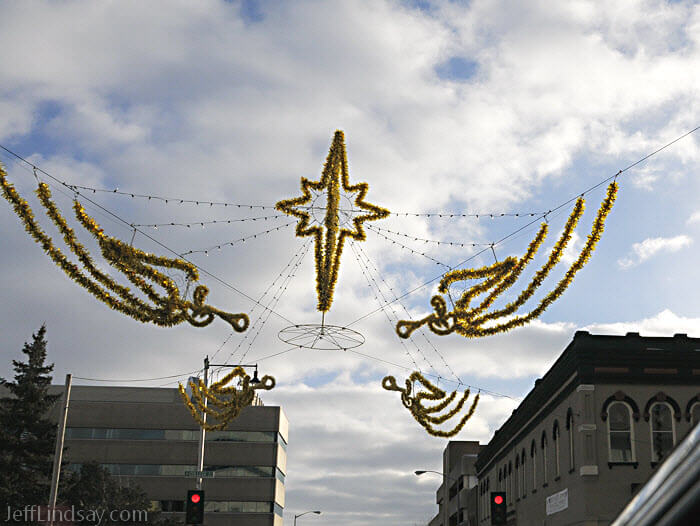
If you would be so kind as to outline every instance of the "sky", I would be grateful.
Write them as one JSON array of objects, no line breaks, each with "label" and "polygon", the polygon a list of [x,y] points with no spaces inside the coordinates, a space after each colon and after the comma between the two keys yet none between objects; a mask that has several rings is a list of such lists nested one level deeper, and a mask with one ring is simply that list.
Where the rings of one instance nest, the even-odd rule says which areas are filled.
[{"label": "sky", "polygon": [[[282,405],[290,423],[285,523],[304,510],[322,510],[303,521],[340,526],[426,524],[437,511],[434,498],[440,477],[414,476],[414,469],[440,470],[445,440],[427,435],[402,406],[398,394],[381,389],[381,378],[392,374],[400,384],[417,367],[450,392],[468,385],[482,396],[475,414],[455,439],[487,441],[580,329],[598,334],[700,335],[700,305],[691,293],[700,278],[699,130],[630,168],[630,166],[700,125],[700,5],[690,1],[546,2],[445,1],[203,2],[17,2],[0,4],[0,144],[61,181],[84,187],[169,198],[169,202],[82,189],[81,202],[108,234],[160,255],[184,254],[199,267],[211,306],[251,315],[251,329],[239,335],[219,319],[205,328],[144,325],[107,308],[62,274],[27,234],[7,202],[0,203],[0,331],[3,353],[0,376],[12,377],[11,362],[42,323],[46,324],[56,384],[70,371],[78,384],[174,386],[210,356],[214,363],[254,363],[277,380],[277,388],[262,395],[266,405]],[[476,340],[417,332],[414,341],[400,341],[393,330],[397,319],[427,316],[439,276],[453,266],[478,267],[524,253],[547,210],[550,234],[527,272],[497,306],[512,300],[546,259],[574,204],[570,200],[622,170],[618,197],[593,257],[558,301],[533,323],[508,333]],[[324,322],[357,330],[366,340],[355,352],[290,349],[277,335],[292,324],[318,324],[313,256],[308,240],[294,237],[293,219],[271,209],[277,201],[300,195],[299,178],[318,179],[336,128],[345,131],[350,181],[369,183],[368,201],[398,213],[368,225],[366,241],[345,246],[333,305]],[[554,286],[583,245],[605,191],[605,183],[585,194],[587,208],[562,262],[521,312],[528,312]],[[33,207],[42,226],[63,246],[32,192],[37,184],[29,167],[0,150],[10,180]],[[81,240],[105,269],[118,276],[99,256],[99,248],[71,217],[72,192],[40,172]]]}]

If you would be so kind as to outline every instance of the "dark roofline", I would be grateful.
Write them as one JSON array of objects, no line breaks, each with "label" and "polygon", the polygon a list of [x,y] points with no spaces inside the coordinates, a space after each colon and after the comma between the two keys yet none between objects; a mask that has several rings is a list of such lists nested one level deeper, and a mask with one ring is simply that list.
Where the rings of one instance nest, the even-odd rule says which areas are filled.
[{"label": "dark roofline", "polygon": [[[657,383],[662,380],[664,384],[697,385],[700,376],[700,338],[690,338],[685,334],[677,334],[672,337],[644,337],[636,333],[628,333],[624,336],[593,335],[586,331],[577,331],[572,340],[545,375],[536,381],[534,387],[503,425],[497,430],[488,444],[482,448],[476,463],[477,472],[481,472],[493,462],[501,459],[500,450],[509,442],[517,442],[551,413],[552,409],[580,384],[600,384],[611,383],[634,384]],[[539,411],[539,417],[527,423]],[[559,395],[554,395],[563,388]]]}]

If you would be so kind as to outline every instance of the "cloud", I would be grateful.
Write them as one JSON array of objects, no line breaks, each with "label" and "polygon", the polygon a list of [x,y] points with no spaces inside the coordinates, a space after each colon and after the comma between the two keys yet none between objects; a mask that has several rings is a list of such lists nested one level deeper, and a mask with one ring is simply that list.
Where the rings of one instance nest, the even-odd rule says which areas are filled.
[{"label": "cloud", "polygon": [[668,309],[664,309],[656,315],[636,321],[609,323],[594,323],[584,328],[594,334],[611,334],[623,335],[629,332],[637,332],[643,336],[672,336],[678,333],[684,333],[691,337],[700,337],[700,318],[695,318],[680,316]]},{"label": "cloud", "polygon": [[618,260],[618,265],[623,269],[627,269],[637,265],[662,252],[676,252],[692,244],[693,239],[686,235],[680,235],[670,238],[664,238],[660,237],[654,238],[648,238],[639,243],[634,243],[632,247],[633,255]]},{"label": "cloud", "polygon": [[688,219],[687,218],[686,224],[691,224],[700,223],[700,211],[695,211],[697,212],[692,213]]}]

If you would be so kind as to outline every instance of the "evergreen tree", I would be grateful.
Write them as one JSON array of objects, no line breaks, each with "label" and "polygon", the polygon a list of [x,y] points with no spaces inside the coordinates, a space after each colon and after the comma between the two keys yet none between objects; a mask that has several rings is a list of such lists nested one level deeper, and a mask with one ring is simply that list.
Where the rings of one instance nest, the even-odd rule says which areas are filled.
[{"label": "evergreen tree", "polygon": [[56,424],[47,418],[47,413],[62,395],[49,395],[48,390],[52,379],[50,375],[54,364],[46,365],[46,327],[42,325],[30,344],[25,343],[22,351],[26,356],[26,362],[12,360],[15,372],[14,383],[0,378],[0,385],[4,387],[0,404],[0,503],[14,508],[48,503],[56,434]]}]

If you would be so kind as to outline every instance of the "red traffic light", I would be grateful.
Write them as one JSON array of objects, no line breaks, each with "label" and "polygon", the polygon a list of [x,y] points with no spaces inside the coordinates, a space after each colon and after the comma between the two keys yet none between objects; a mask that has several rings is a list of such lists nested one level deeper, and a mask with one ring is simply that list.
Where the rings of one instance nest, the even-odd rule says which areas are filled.
[{"label": "red traffic light", "polygon": [[192,503],[196,503],[195,504],[200,502],[201,498],[199,494],[196,493],[191,495],[190,499]]},{"label": "red traffic light", "polygon": [[496,495],[494,498],[494,503],[498,505],[502,504],[504,500],[502,496],[500,495]]}]

